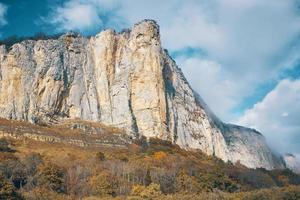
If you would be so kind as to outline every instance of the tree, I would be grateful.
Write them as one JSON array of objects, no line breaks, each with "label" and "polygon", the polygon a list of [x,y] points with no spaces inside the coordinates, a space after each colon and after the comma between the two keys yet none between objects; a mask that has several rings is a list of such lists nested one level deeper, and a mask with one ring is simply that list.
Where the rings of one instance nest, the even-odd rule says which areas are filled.
[{"label": "tree", "polygon": [[157,151],[159,152],[155,152],[153,156],[155,157],[153,158],[159,161],[167,158],[167,154],[166,153],[162,151]]},{"label": "tree", "polygon": [[98,174],[94,176],[91,177],[90,182],[91,189],[93,194],[96,195],[103,196],[107,196],[109,195],[114,196],[116,193],[117,185],[116,178],[112,176],[112,174],[108,171],[103,171]]},{"label": "tree", "polygon": [[8,141],[4,138],[1,138],[0,141],[0,151],[4,152],[8,152],[11,151],[10,145]]},{"label": "tree", "polygon": [[27,155],[23,161],[23,162],[26,167],[27,173],[30,175],[34,175],[37,171],[39,165],[43,163],[43,160],[40,154],[34,153],[30,153],[32,154]]},{"label": "tree", "polygon": [[175,180],[176,174],[175,170],[169,169],[156,168],[151,170],[151,178],[153,183],[156,183],[160,185],[160,188],[163,193],[166,194],[174,193],[175,191]]},{"label": "tree", "polygon": [[147,169],[146,175],[144,179],[144,185],[148,186],[149,185],[150,185],[152,181],[150,171],[151,170]]},{"label": "tree", "polygon": [[177,176],[176,178],[175,187],[178,193],[179,192],[196,192],[200,191],[199,185],[195,177],[190,176],[183,170],[181,170]]},{"label": "tree", "polygon": [[99,152],[96,153],[96,159],[100,161],[104,161],[105,159],[105,154],[104,153],[99,151]]},{"label": "tree", "polygon": [[161,195],[162,195],[161,191],[160,190],[160,186],[159,184],[151,183],[150,185],[145,187],[146,186],[138,185],[133,186],[131,194],[131,198],[128,199],[134,199],[138,198],[145,199],[152,199]]},{"label": "tree", "polygon": [[65,172],[63,169],[56,165],[51,163],[47,163],[49,164],[42,165],[40,169],[39,170],[37,181],[38,181],[38,185],[45,187],[56,192],[61,193],[65,192]]},{"label": "tree", "polygon": [[80,165],[74,165],[74,166],[67,168],[66,177],[66,189],[67,193],[77,197],[79,199],[88,193],[89,190],[88,179],[90,175],[90,171],[86,168],[85,168]]},{"label": "tree", "polygon": [[12,170],[12,174],[10,178],[12,181],[15,187],[19,189],[23,187],[27,182],[27,176],[28,176],[25,165],[18,161],[19,162],[14,162],[17,163],[13,166]]},{"label": "tree", "polygon": [[18,193],[17,193],[15,188],[12,183],[11,183],[6,179],[5,178],[1,173],[0,176],[0,199],[3,200],[17,200],[22,199]]}]

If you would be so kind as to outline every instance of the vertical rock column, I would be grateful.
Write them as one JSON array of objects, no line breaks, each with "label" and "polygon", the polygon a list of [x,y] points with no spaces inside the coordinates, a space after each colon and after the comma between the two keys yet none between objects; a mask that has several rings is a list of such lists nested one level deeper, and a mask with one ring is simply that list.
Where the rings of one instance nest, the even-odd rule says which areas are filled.
[{"label": "vertical rock column", "polygon": [[147,137],[158,137],[162,138],[166,136],[167,129],[166,122],[166,105],[165,88],[163,76],[163,64],[161,42],[160,44],[159,27],[155,22],[146,20],[136,24],[130,34],[129,43],[129,47],[131,51],[131,56],[132,70],[130,76],[130,97],[133,115],[135,117],[139,133]]}]

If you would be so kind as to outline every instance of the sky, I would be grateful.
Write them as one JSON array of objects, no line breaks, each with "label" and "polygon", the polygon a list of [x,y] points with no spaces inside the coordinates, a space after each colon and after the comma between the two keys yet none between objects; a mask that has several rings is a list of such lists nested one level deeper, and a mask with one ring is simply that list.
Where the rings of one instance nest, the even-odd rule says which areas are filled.
[{"label": "sky", "polygon": [[160,27],[162,44],[170,53],[184,73],[194,89],[198,92],[210,107],[223,121],[251,127],[257,129],[265,135],[270,146],[281,153],[289,152],[300,156],[300,0],[163,0],[61,0],[0,0],[0,40],[12,35],[25,36],[30,36],[41,31],[51,35],[72,30],[87,35],[95,34],[106,28],[113,28],[118,31],[131,27],[135,23],[146,18],[156,20]]}]

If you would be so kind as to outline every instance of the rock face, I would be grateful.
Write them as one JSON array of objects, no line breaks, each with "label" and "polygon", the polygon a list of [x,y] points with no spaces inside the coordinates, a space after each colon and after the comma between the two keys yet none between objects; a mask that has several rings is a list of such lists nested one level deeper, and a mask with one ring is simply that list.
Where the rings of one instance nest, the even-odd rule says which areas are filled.
[{"label": "rock face", "polygon": [[91,38],[87,38],[74,34],[66,34],[55,40],[29,40],[13,45],[8,51],[4,45],[0,47],[0,117],[11,119],[29,121],[33,123],[53,123],[58,120],[71,119],[78,119],[100,122],[104,124],[125,129],[127,133],[135,137],[141,135],[169,140],[186,149],[200,149],[207,154],[216,156],[226,161],[238,162],[252,168],[261,167],[270,169],[284,166],[272,153],[266,144],[263,136],[254,130],[237,126],[224,124],[212,114],[201,99],[192,89],[176,64],[161,45],[158,25],[153,20],[145,20],[133,26],[131,31],[117,33],[112,30],[106,30]]},{"label": "rock face", "polygon": [[292,154],[288,153],[286,153],[283,158],[284,158],[285,163],[287,168],[288,168],[294,172],[300,174],[300,164],[299,160],[297,160],[296,156]]}]

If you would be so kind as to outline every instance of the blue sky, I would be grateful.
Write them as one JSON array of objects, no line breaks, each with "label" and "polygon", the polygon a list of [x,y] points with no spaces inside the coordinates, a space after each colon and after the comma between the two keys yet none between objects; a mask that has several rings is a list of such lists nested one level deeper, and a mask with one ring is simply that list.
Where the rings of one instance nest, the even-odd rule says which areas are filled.
[{"label": "blue sky", "polygon": [[29,36],[41,31],[52,34],[73,30],[85,35],[94,34],[106,28],[113,28],[119,31],[124,28],[129,28],[135,23],[145,18],[150,18],[155,20],[160,24],[162,44],[172,55],[194,88],[203,98],[215,113],[224,121],[254,127],[264,134],[272,147],[280,147],[279,151],[284,152],[289,151],[300,155],[300,36],[300,0],[188,0],[184,1],[176,0],[154,0],[150,1],[140,0],[0,0],[0,39],[12,35]]}]

